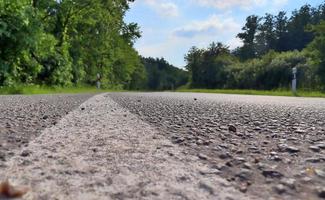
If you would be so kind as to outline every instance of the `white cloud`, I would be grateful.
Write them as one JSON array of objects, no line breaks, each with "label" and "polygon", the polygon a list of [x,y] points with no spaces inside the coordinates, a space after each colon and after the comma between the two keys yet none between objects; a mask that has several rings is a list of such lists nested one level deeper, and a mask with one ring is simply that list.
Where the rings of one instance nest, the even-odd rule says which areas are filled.
[{"label": "white cloud", "polygon": [[203,21],[195,21],[191,22],[187,25],[178,29],[174,30],[173,35],[177,37],[190,38],[196,37],[199,36],[214,36],[214,37],[227,35],[232,34],[237,32],[241,29],[241,25],[238,23],[232,18],[225,18],[224,16],[216,15],[212,15],[207,19]]},{"label": "white cloud", "polygon": [[[202,36],[203,37],[198,37],[194,39],[182,38],[168,37],[165,41],[156,43],[145,43],[137,44],[136,47],[140,54],[146,57],[164,57],[167,61],[171,61],[171,64],[181,68],[185,66],[184,56],[192,46],[196,46],[200,48],[206,48],[214,40],[210,37],[206,37]],[[231,48],[229,49],[234,49],[242,44],[240,40],[236,38],[232,38],[228,39],[221,40]]]},{"label": "white cloud", "polygon": [[137,44],[136,47],[140,54],[146,57],[159,57],[157,58],[164,57],[167,61],[171,61],[171,65],[172,64],[180,68],[185,66],[184,57],[185,53],[189,50],[191,46],[196,45],[195,43],[184,39],[179,39],[171,37],[167,38],[163,42],[153,43],[145,43]]},{"label": "white cloud", "polygon": [[[239,31],[240,33],[241,25],[235,21],[232,17],[228,17],[223,15],[212,15],[205,20],[199,21],[194,21],[190,22],[186,25],[177,29],[165,32],[163,35],[167,35],[161,40],[156,42],[148,41],[148,39],[140,39],[136,46],[138,50],[141,54],[145,56],[158,57],[163,57],[170,61],[175,65],[179,67],[184,66],[184,56],[191,46],[196,46],[200,48],[205,48],[212,42],[222,42],[227,45],[232,49],[236,48],[242,44],[240,40],[235,36]],[[157,33],[154,29],[152,33],[146,32],[148,38],[154,37]]]},{"label": "white cloud", "polygon": [[289,0],[273,0],[273,3],[275,7],[281,7],[287,4]]},{"label": "white cloud", "polygon": [[[212,42],[221,42],[233,49],[242,45],[242,41],[235,36],[242,31],[241,29],[245,22],[244,18],[238,17],[233,8],[240,14],[245,14],[248,9],[253,14],[252,9],[261,10],[268,12],[275,13],[289,2],[289,0],[136,0],[135,3],[145,7],[145,9],[153,10],[158,14],[164,18],[171,18],[175,21],[161,19],[153,22],[148,19],[150,23],[156,23],[157,25],[150,27],[143,26],[143,37],[136,43],[136,47],[142,56],[160,57],[164,57],[173,64],[179,67],[184,66],[184,56],[191,46],[196,46],[200,48],[206,48]],[[198,12],[204,12],[205,8],[201,7],[215,8],[217,14],[212,15],[200,13],[200,17],[206,15],[205,20],[187,20],[195,18],[195,14],[192,9]],[[182,17],[175,19],[174,18],[180,15],[180,11],[182,11]],[[185,11],[190,7],[190,12]]]},{"label": "white cloud", "polygon": [[170,18],[179,16],[179,11],[178,6],[174,3],[168,1],[150,0],[144,0],[144,2],[155,10],[160,16],[164,17],[168,17]]},{"label": "white cloud", "polygon": [[277,7],[281,7],[287,4],[289,0],[192,0],[192,2],[196,3],[202,6],[207,6],[211,7],[211,6],[218,9],[230,9],[240,7],[238,8],[247,9],[251,9],[258,6],[259,7],[267,6],[271,8]]},{"label": "white cloud", "polygon": [[211,6],[220,9],[227,9],[235,7],[239,7],[247,9],[252,7],[253,6],[264,4],[268,1],[266,0],[192,0],[202,6]]},{"label": "white cloud", "polygon": [[234,49],[243,45],[243,43],[239,38],[235,37],[236,38],[233,38],[227,41],[226,44],[231,48],[229,49]]}]

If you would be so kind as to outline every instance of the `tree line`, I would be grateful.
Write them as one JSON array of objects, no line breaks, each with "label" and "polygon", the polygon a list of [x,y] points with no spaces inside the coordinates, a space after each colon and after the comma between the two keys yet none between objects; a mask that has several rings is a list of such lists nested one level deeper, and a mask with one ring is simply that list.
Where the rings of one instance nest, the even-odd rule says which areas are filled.
[{"label": "tree line", "polygon": [[180,69],[170,64],[163,58],[150,58],[152,57],[146,58],[142,57],[141,60],[145,67],[147,73],[147,77],[146,84],[145,88],[149,90],[172,90],[176,89],[181,86],[185,85],[188,81],[188,72],[182,69]]},{"label": "tree line", "polygon": [[93,84],[96,80],[97,73],[101,75],[101,81],[105,87],[116,87],[135,88],[140,80],[144,79],[144,67],[137,52],[133,47],[133,43],[141,36],[138,25],[134,23],[124,23],[124,14],[129,8],[129,3],[134,0],[0,0],[0,86],[13,86],[17,84],[29,84],[65,86],[85,84]]},{"label": "tree line", "polygon": [[186,84],[194,88],[228,88],[251,89],[267,89],[286,88],[290,87],[293,67],[298,67],[299,88],[318,90],[325,90],[325,3],[315,7],[306,4],[297,10],[293,11],[290,17],[283,11],[275,15],[267,14],[262,17],[254,15],[247,17],[246,23],[237,37],[242,40],[243,45],[233,50],[221,43],[212,43],[206,48],[192,47],[185,56],[186,70],[176,68],[162,58],[142,58],[134,48],[135,41],[142,36],[139,26],[135,23],[125,23],[124,18],[125,14],[129,9],[129,4],[135,0],[0,0],[0,86],[10,87],[21,84],[36,85],[63,86],[94,85],[99,73],[103,87],[136,90],[172,90]]},{"label": "tree line", "polygon": [[237,36],[242,41],[243,45],[231,51],[228,46],[221,43],[212,43],[206,48],[202,48],[192,47],[185,56],[186,68],[190,73],[190,85],[194,88],[228,88],[251,89],[269,89],[286,88],[290,87],[292,76],[292,68],[298,67],[299,88],[315,90],[325,89],[325,31],[324,27],[325,21],[325,3],[317,7],[312,7],[309,5],[304,5],[299,9],[293,11],[289,18],[285,12],[281,11],[276,15],[267,14],[262,17],[254,15],[247,17],[246,22],[241,31]]},{"label": "tree line", "polygon": [[104,88],[112,88],[136,90],[144,89],[151,90],[172,90],[188,82],[187,72],[171,65],[162,58],[145,58],[140,56],[133,46],[134,42],[142,36],[137,23],[124,23],[124,17],[129,8],[129,3],[135,0],[0,0],[0,86],[13,87],[20,84],[27,85],[69,86],[94,85],[97,80],[97,74],[101,76],[100,80]]}]

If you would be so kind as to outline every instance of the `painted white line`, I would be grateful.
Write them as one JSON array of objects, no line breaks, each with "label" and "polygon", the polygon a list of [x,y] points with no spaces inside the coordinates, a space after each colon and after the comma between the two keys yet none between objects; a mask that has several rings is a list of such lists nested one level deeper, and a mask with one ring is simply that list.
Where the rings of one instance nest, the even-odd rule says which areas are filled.
[{"label": "painted white line", "polygon": [[184,155],[181,148],[159,135],[156,129],[145,123],[110,99],[107,94],[101,94],[90,99],[84,103],[77,109],[66,116],[55,126],[44,130],[41,136],[32,141],[24,151],[29,151],[30,155],[26,157],[16,156],[7,162],[8,168],[0,173],[0,177],[8,177],[15,184],[28,186],[32,189],[23,199],[138,199],[228,199],[250,199],[230,186],[228,182],[214,174],[202,175],[199,171],[209,170],[193,156]]}]

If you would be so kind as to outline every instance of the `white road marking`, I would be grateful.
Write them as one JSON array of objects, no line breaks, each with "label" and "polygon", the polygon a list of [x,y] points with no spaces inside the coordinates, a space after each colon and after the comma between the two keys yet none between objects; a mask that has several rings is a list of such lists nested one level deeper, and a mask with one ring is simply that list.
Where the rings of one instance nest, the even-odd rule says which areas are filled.
[{"label": "white road marking", "polygon": [[248,197],[231,187],[227,181],[213,174],[203,174],[198,172],[206,169],[205,165],[198,161],[197,157],[184,155],[181,148],[173,144],[164,137],[159,135],[155,128],[142,121],[126,110],[122,108],[105,94],[101,94],[89,99],[78,108],[66,116],[55,126],[44,130],[41,136],[32,141],[25,150],[32,151],[31,155],[27,157],[16,156],[7,162],[8,168],[0,173],[1,178],[8,177],[14,184],[27,185],[32,189],[23,199],[133,199],[226,199],[230,197],[234,199],[253,199],[252,197]]}]

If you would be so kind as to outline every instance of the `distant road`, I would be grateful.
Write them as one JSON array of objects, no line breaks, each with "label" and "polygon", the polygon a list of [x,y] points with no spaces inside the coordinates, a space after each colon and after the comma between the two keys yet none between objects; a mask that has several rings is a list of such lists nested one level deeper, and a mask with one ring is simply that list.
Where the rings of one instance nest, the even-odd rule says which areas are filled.
[{"label": "distant road", "polygon": [[[21,146],[13,149],[10,157],[0,162],[0,177],[8,177],[15,185],[29,185],[32,190],[24,197],[28,199],[211,199],[321,199],[325,194],[325,99],[234,95],[182,93],[108,93],[95,96],[83,103],[89,96],[82,97],[82,101],[75,101],[74,109],[50,126],[45,125],[41,132]],[[14,116],[22,116],[25,120],[37,112],[36,108],[29,113],[20,111],[18,103],[14,103]],[[47,112],[43,108],[42,117]]]}]

